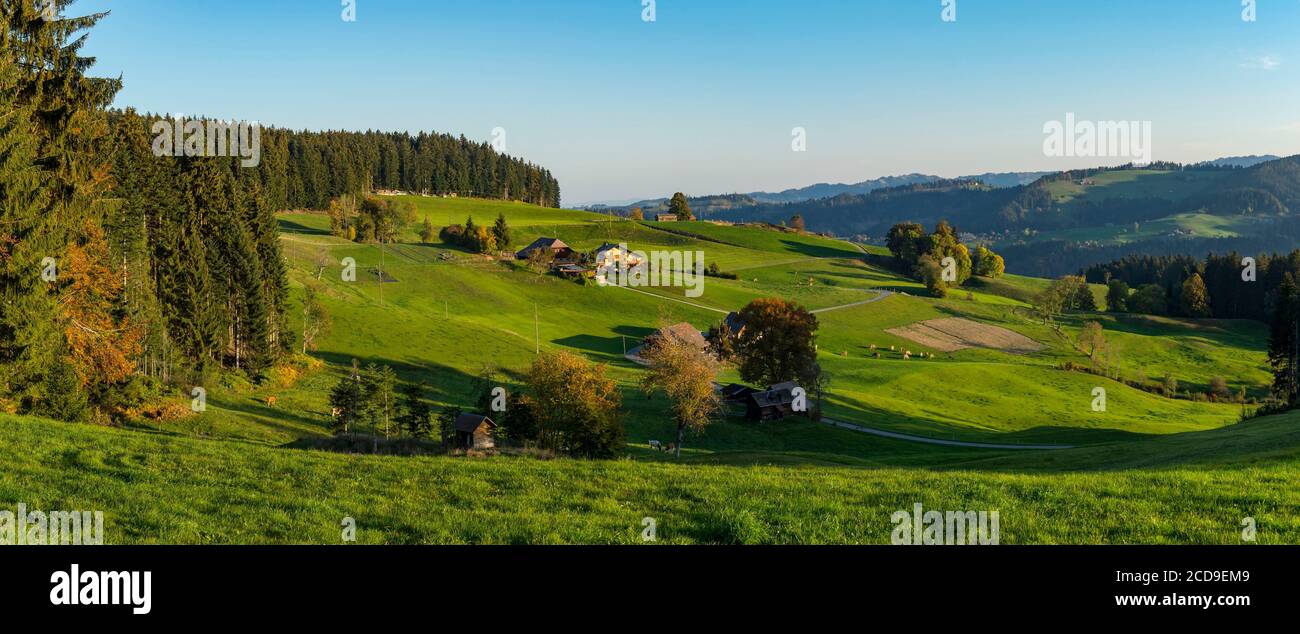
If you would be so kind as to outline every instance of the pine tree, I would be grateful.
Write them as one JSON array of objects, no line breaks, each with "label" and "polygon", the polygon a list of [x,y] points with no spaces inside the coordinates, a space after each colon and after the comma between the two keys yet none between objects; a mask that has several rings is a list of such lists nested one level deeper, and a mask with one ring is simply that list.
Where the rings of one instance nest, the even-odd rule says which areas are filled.
[{"label": "pine tree", "polygon": [[495,245],[497,249],[509,249],[511,242],[510,230],[503,212],[500,212],[492,229],[492,234],[495,239]]},{"label": "pine tree", "polygon": [[330,427],[336,433],[347,433],[353,429],[362,416],[364,396],[361,377],[357,360],[353,359],[350,373],[331,389],[329,401],[333,411]]},{"label": "pine tree", "polygon": [[[26,115],[34,140],[35,160],[30,164],[43,173],[39,213],[31,217],[24,208],[5,211],[14,218],[4,230],[12,251],[2,293],[15,311],[0,332],[0,351],[19,362],[5,388],[30,400],[36,374],[63,373],[62,365],[69,364],[80,381],[79,389],[92,393],[120,379],[119,373],[100,374],[100,367],[117,368],[132,356],[136,332],[116,315],[122,299],[121,284],[91,277],[110,268],[109,255],[100,226],[105,208],[103,198],[109,185],[104,142],[107,129],[105,110],[120,86],[119,81],[87,77],[84,73],[95,61],[79,54],[85,42],[84,31],[93,27],[106,13],[64,18],[68,0],[55,1],[56,18],[48,19],[34,2],[0,2],[0,53],[5,59],[10,110],[0,115]],[[44,381],[44,401],[79,398],[75,393],[50,391],[68,388],[68,381]],[[60,261],[72,264],[73,279],[41,277],[41,272],[59,266]],[[53,263],[54,267],[32,266],[41,262]]]},{"label": "pine tree", "polygon": [[419,233],[422,243],[431,243],[436,234],[436,230],[430,221],[427,215],[426,215],[420,229]]},{"label": "pine tree", "polygon": [[1274,394],[1290,406],[1297,405],[1300,388],[1300,288],[1292,275],[1287,272],[1278,290],[1271,324],[1268,351],[1269,361],[1274,373],[1273,390]]},{"label": "pine tree", "polygon": [[394,391],[397,378],[392,368],[386,365],[378,365],[372,362],[368,364],[362,378],[364,413],[369,420],[376,443],[381,425],[386,439],[391,436],[391,426],[395,404]]},{"label": "pine tree", "polygon": [[424,382],[417,384],[406,384],[401,391],[403,396],[399,421],[401,425],[409,435],[415,438],[425,438],[430,435],[432,424],[432,410],[424,398],[424,394],[428,387]]}]

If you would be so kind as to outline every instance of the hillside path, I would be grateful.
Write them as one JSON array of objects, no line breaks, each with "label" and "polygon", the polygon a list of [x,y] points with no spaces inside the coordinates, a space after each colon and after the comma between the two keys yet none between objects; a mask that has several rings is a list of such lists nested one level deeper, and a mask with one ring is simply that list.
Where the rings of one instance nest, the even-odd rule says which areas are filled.
[{"label": "hillside path", "polygon": [[680,299],[657,294],[622,285],[612,284],[611,287],[620,288],[634,292],[665,300],[672,301],[688,305],[705,310],[720,313],[726,315],[728,311],[698,304]]},{"label": "hillside path", "polygon": [[1002,444],[938,439],[875,429],[822,417],[822,422],[832,426],[889,438],[921,443],[939,445],[974,448],[1020,450],[1046,450],[1069,449],[1076,447],[1072,445],[1056,445],[1046,444],[1036,445]]},{"label": "hillside path", "polygon": [[811,313],[815,314],[863,305],[873,303],[885,299],[895,293],[892,291],[881,289],[874,289],[866,292],[877,292],[877,296],[865,300],[841,305],[823,308],[810,311]]}]

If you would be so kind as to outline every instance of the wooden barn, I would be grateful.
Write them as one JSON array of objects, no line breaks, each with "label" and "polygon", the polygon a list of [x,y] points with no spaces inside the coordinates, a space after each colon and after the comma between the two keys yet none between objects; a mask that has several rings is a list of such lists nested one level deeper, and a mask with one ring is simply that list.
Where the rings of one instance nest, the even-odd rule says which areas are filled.
[{"label": "wooden barn", "polygon": [[562,259],[573,256],[574,252],[567,244],[557,238],[543,237],[536,240],[521,250],[516,253],[516,258],[520,260],[527,260],[534,252],[541,251],[549,251],[557,259]]},{"label": "wooden barn", "polygon": [[656,215],[655,220],[658,222],[677,222],[679,217],[674,213],[661,213]]},{"label": "wooden barn", "polygon": [[707,350],[708,342],[702,333],[688,322],[682,322],[668,327],[658,329],[644,340],[645,346],[653,346],[657,341],[667,338],[686,343],[701,350]]},{"label": "wooden barn", "polygon": [[733,383],[723,386],[719,389],[719,393],[722,399],[727,402],[747,402],[750,395],[760,391],[748,386]]},{"label": "wooden barn", "polygon": [[461,414],[454,423],[455,437],[455,447],[465,449],[491,449],[495,447],[493,434],[498,425],[488,417],[475,414]]},{"label": "wooden barn", "polygon": [[771,386],[768,391],[756,391],[749,394],[746,403],[746,418],[752,421],[766,421],[779,420],[795,413],[793,406],[794,400],[793,389],[794,383],[784,383]]}]

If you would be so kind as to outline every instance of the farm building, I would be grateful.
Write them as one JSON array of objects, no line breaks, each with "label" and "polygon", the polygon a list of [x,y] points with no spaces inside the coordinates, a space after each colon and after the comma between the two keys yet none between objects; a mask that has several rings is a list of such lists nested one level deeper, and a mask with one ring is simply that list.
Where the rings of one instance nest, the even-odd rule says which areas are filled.
[{"label": "farm building", "polygon": [[724,322],[727,327],[733,336],[738,337],[742,336],[746,326],[745,322],[740,316],[738,312],[732,311],[725,317]]},{"label": "farm building", "polygon": [[708,342],[700,331],[688,322],[683,322],[670,326],[661,328],[644,339],[645,346],[651,346],[663,339],[669,337],[675,340],[688,343],[702,350],[708,349]]},{"label": "farm building", "polygon": [[556,263],[553,267],[554,272],[562,277],[571,278],[591,278],[595,273],[591,268],[580,266],[582,265],[567,263]]},{"label": "farm building", "polygon": [[793,391],[796,386],[794,382],[784,382],[769,387],[768,391],[754,391],[748,395],[746,403],[747,410],[746,417],[752,421],[763,421],[780,420],[794,413],[794,398]]},{"label": "farm building", "polygon": [[563,258],[572,254],[572,249],[565,243],[557,238],[542,237],[536,240],[523,249],[516,253],[516,257],[521,260],[526,260],[535,252],[549,250],[556,259]]},{"label": "farm building", "polygon": [[661,214],[656,214],[655,218],[657,222],[677,222],[678,218],[677,218],[676,214],[670,213],[659,213]]},{"label": "farm building", "polygon": [[719,390],[720,395],[724,401],[731,402],[747,402],[750,395],[759,391],[754,388],[739,384],[729,384],[721,387]]},{"label": "farm building", "polygon": [[625,262],[629,268],[640,265],[644,260],[642,256],[629,250],[626,245],[620,245],[605,243],[593,251],[593,262],[595,266],[618,266],[620,262]]},{"label": "farm building", "polygon": [[790,392],[778,391],[768,391],[766,392],[755,392],[750,394],[746,403],[746,417],[752,421],[766,421],[779,420],[794,413],[793,408],[793,397]]},{"label": "farm building", "polygon": [[617,277],[620,273],[620,268],[625,267],[630,270],[640,266],[645,262],[643,256],[631,251],[624,245],[617,245],[606,243],[597,248],[593,253],[593,261],[595,268],[595,279],[602,284],[613,282],[617,284]]},{"label": "farm building", "polygon": [[488,417],[475,414],[461,414],[454,423],[455,437],[455,444],[457,448],[470,449],[493,449],[495,445],[493,434],[498,425]]}]

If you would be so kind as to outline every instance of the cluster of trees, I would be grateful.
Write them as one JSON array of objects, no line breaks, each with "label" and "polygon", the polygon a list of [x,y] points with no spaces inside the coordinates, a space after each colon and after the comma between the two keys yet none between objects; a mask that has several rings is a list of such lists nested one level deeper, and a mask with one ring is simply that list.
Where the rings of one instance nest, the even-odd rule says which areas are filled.
[{"label": "cluster of trees", "polygon": [[[500,213],[492,226],[479,225],[474,222],[472,216],[468,218],[464,225],[454,224],[442,228],[439,235],[444,242],[457,245],[477,253],[493,253],[499,250],[509,249],[512,243],[510,228],[503,213]],[[425,227],[427,231],[431,232],[431,228]]]},{"label": "cluster of trees", "polygon": [[[1274,398],[1286,407],[1295,407],[1300,393],[1300,280],[1300,249],[1287,255],[1263,255],[1256,257],[1253,266],[1236,253],[1221,256],[1210,254],[1203,262],[1187,256],[1134,256],[1088,269],[1085,276],[1067,276],[1057,280],[1033,303],[1046,322],[1062,310],[1097,310],[1087,283],[1102,281],[1107,284],[1106,304],[1109,311],[1164,315],[1170,314],[1192,318],[1255,319],[1270,324],[1268,358],[1274,377],[1272,388]],[[1223,390],[1215,385],[1211,391],[1212,398],[1222,396]]]},{"label": "cluster of trees", "polygon": [[58,419],[108,421],[167,381],[191,380],[219,367],[260,374],[293,344],[283,324],[287,288],[270,197],[256,171],[240,169],[236,158],[154,157],[148,120],[130,111],[112,114],[106,109],[121,85],[118,81],[85,76],[93,60],[78,56],[82,37],[104,14],[48,20],[34,2],[0,3],[0,248],[0,409],[47,415]]},{"label": "cluster of trees", "polygon": [[[490,417],[498,424],[498,437],[557,452],[586,457],[611,458],[620,454],[626,442],[622,421],[621,394],[615,381],[606,377],[605,368],[569,352],[544,352],[535,359],[525,378],[526,390],[520,394],[498,393],[497,370],[486,366],[476,378],[470,392],[477,398],[470,412]],[[337,435],[370,432],[377,452],[380,435],[386,440],[398,436],[420,439],[437,438],[447,449],[453,446],[455,420],[467,410],[452,405],[435,413],[427,398],[428,386],[423,383],[408,383],[400,386],[391,367],[372,363],[363,368],[354,359],[351,371],[332,388],[329,399],[333,412],[330,425]]]},{"label": "cluster of trees", "polygon": [[[1034,230],[1041,231],[1152,220],[1184,212],[1201,210],[1220,215],[1281,213],[1300,206],[1300,160],[1293,157],[1241,168],[1161,163],[1149,168],[1172,172],[1164,177],[1169,182],[1199,185],[1152,188],[1149,195],[1112,196],[1061,201],[1053,195],[1053,182],[1087,179],[1108,171],[1131,169],[1132,165],[1060,172],[1022,186],[999,188],[974,180],[938,180],[877,189],[866,193],[847,193],[792,203],[750,202],[711,211],[711,219],[780,222],[798,211],[813,229],[845,235],[861,234],[880,235],[903,218],[928,223],[946,219],[976,233]],[[1202,191],[1193,197],[1168,196],[1167,192]],[[1018,252],[1012,259],[1019,264],[1022,260]],[[1020,270],[1027,274],[1046,274],[1034,271]],[[1059,249],[1070,243],[1060,242],[1055,245]],[[1077,263],[1065,270],[1077,270]]]},{"label": "cluster of trees", "polygon": [[512,438],[531,443],[543,448],[579,456],[598,458],[614,458],[625,449],[626,436],[622,421],[621,394],[615,381],[606,376],[606,367],[591,362],[576,354],[562,351],[538,354],[526,375],[526,392],[513,399],[504,415],[507,432]]},{"label": "cluster of trees", "polygon": [[[329,201],[347,194],[358,195],[377,190],[393,190],[432,195],[453,195],[523,201],[552,208],[560,205],[560,185],[548,170],[520,159],[500,154],[489,144],[451,135],[422,132],[414,136],[403,132],[296,131],[270,127],[260,130],[260,163],[254,169],[271,206],[280,209],[325,209]],[[162,117],[150,115],[150,125]]]},{"label": "cluster of trees", "polygon": [[1047,288],[1032,298],[1031,304],[1036,314],[1047,324],[1055,326],[1056,317],[1066,311],[1095,311],[1098,307],[1092,291],[1084,277],[1080,276],[1064,276],[1051,282]]},{"label": "cluster of trees", "polygon": [[332,235],[364,243],[390,243],[396,241],[397,231],[416,222],[416,206],[412,201],[405,199],[345,194],[330,201],[328,208]]},{"label": "cluster of trees", "polygon": [[[675,447],[679,457],[687,431],[702,432],[722,411],[722,403],[715,389],[717,377],[724,364],[735,364],[743,381],[763,386],[792,381],[817,394],[819,410],[821,393],[831,380],[817,362],[815,336],[818,326],[817,317],[797,303],[777,298],[759,298],[747,305],[737,314],[746,327],[739,335],[733,333],[725,320],[711,327],[709,333],[710,348],[704,351],[691,343],[671,336],[659,337],[647,345],[641,354],[650,367],[641,384],[648,395],[661,390],[670,399],[677,435]],[[813,417],[821,416],[819,411],[814,411]]]},{"label": "cluster of trees", "polygon": [[[887,237],[887,245],[899,270],[910,271],[912,275],[926,284],[928,290],[937,297],[944,297],[950,287],[962,285],[974,275],[989,277],[998,277],[1005,273],[1005,262],[1001,257],[983,245],[978,247],[974,258],[967,247],[959,241],[957,230],[945,221],[940,221],[932,234],[927,234],[923,226],[912,222],[896,224],[890,230]],[[945,265],[947,258],[952,259]]]},{"label": "cluster of trees", "polygon": [[1253,271],[1237,252],[1224,255],[1209,255],[1203,261],[1187,256],[1131,256],[1109,263],[1090,267],[1083,273],[1090,282],[1108,284],[1108,307],[1114,311],[1164,315],[1269,321],[1272,317],[1278,291],[1287,275],[1300,278],[1300,249],[1287,255],[1256,255]]},{"label": "cluster of trees", "polygon": [[681,192],[677,192],[671,198],[668,204],[668,208],[669,212],[675,215],[678,221],[692,221],[694,217],[686,195]]}]

